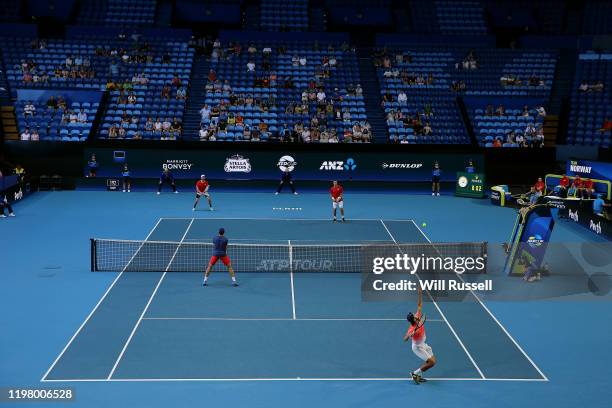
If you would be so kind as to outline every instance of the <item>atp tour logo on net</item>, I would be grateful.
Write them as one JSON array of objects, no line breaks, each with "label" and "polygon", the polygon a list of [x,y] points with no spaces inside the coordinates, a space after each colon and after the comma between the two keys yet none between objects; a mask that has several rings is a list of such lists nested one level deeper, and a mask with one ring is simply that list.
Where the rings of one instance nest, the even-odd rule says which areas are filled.
[{"label": "atp tour logo on net", "polygon": [[344,161],[323,161],[319,169],[319,170],[334,171],[352,171],[356,170],[357,166],[356,161],[352,158],[348,158]]},{"label": "atp tour logo on net", "polygon": [[260,262],[256,269],[257,271],[270,272],[275,272],[292,270],[297,271],[319,271],[324,272],[333,270],[333,264],[332,260],[316,259],[295,259],[290,262],[288,259],[265,259]]},{"label": "atp tour logo on net", "polygon": [[162,170],[176,170],[183,171],[181,170],[187,171],[191,170],[194,164],[190,160],[186,159],[168,159],[162,165]]}]

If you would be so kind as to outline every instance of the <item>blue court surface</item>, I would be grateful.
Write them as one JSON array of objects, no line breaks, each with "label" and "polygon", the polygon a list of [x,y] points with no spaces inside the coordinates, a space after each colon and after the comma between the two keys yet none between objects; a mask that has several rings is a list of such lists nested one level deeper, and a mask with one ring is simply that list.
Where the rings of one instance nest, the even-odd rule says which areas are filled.
[{"label": "blue court surface", "polygon": [[[89,237],[188,243],[209,241],[221,226],[232,243],[314,243],[319,246],[374,242],[380,243],[504,241],[512,228],[515,212],[477,200],[423,195],[364,193],[347,195],[347,223],[331,223],[327,195],[310,193],[294,197],[251,192],[214,194],[216,211],[191,211],[192,194],[164,195],[75,191],[36,194],[16,207],[17,217],[0,223],[5,238],[0,289],[2,316],[0,386],[73,387],[77,399],[66,406],[267,406],[390,406],[423,403],[433,406],[535,406],[543,404],[609,406],[608,370],[611,333],[605,323],[612,315],[608,301],[484,302],[473,293],[462,302],[445,302],[426,297],[427,339],[439,362],[427,375],[428,383],[417,387],[407,377],[420,362],[402,338],[406,329],[405,314],[415,308],[416,298],[401,302],[363,302],[360,273],[303,272],[285,273],[236,270],[240,287],[233,288],[227,272],[219,268],[212,273],[209,287],[201,287],[202,273],[172,271],[173,263],[190,261],[180,248],[158,253],[168,272],[128,272],[130,263],[138,262],[140,247],[130,254],[123,272],[89,272]],[[557,240],[585,241],[591,238],[575,226],[559,223],[554,233]],[[40,248],[34,256],[27,256],[33,248]]]}]

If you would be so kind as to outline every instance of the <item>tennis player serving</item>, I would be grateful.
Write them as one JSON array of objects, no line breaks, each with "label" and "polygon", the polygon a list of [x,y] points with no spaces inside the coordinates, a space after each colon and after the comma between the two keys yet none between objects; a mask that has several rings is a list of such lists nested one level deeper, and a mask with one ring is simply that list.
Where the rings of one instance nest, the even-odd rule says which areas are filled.
[{"label": "tennis player serving", "polygon": [[197,206],[199,203],[201,197],[204,196],[208,203],[210,211],[213,211],[212,200],[208,191],[210,187],[205,175],[203,173],[198,181],[197,181],[195,186],[196,190],[196,195],[195,200],[192,211],[195,211]]},{"label": "tennis player serving", "polygon": [[213,238],[213,254],[206,269],[204,279],[202,286],[208,286],[208,278],[213,267],[220,258],[223,264],[227,267],[229,273],[232,280],[232,286],[237,287],[238,285],[232,265],[229,256],[227,256],[227,251],[228,239],[224,235],[225,231],[224,228],[219,228],[218,235]]},{"label": "tennis player serving", "polygon": [[417,311],[414,315],[412,312],[408,313],[407,318],[410,325],[404,337],[404,343],[411,339],[412,339],[412,351],[425,362],[417,369],[411,373],[412,378],[416,384],[427,381],[422,377],[422,373],[433,367],[436,363],[436,359],[430,346],[426,343],[425,324],[426,318],[422,313],[422,290],[419,284],[418,286],[418,302]]},{"label": "tennis player serving", "polygon": [[337,222],[336,214],[337,208],[340,208],[342,222],[345,222],[344,214],[343,195],[343,187],[339,185],[337,181],[334,180],[330,189],[330,193],[332,201],[333,211],[333,222]]}]

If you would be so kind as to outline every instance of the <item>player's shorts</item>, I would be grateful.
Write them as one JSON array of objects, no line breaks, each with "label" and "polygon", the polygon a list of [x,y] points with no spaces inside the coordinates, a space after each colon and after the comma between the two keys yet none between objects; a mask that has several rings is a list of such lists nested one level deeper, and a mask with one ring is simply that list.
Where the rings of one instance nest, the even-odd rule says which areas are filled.
[{"label": "player's shorts", "polygon": [[412,345],[412,350],[417,356],[418,357],[424,361],[426,361],[432,357],[434,356],[432,349],[429,345],[424,342],[418,344],[413,342]]},{"label": "player's shorts", "polygon": [[123,182],[126,183],[130,183],[131,181],[131,177],[129,176],[123,176]]},{"label": "player's shorts", "polygon": [[435,183],[439,183],[440,181],[440,176],[432,176],[432,182]]},{"label": "player's shorts", "polygon": [[225,266],[228,266],[230,263],[230,259],[227,255],[219,257],[213,255],[210,259],[209,264],[211,265],[215,265],[219,259],[220,259]]},{"label": "player's shorts", "polygon": [[334,201],[332,204],[334,209],[339,208],[343,209],[343,200],[342,200],[338,202]]},{"label": "player's shorts", "polygon": [[207,192],[196,192],[196,196],[195,197],[196,199],[201,197],[202,196],[207,197],[207,198],[211,195]]}]

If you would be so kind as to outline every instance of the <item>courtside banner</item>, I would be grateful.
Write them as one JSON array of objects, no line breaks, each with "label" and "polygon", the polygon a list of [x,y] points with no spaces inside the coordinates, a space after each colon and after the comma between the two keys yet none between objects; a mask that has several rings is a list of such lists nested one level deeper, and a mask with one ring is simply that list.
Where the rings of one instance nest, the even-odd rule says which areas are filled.
[{"label": "courtside banner", "polygon": [[244,180],[277,180],[281,171],[291,171],[295,179],[312,180],[402,181],[426,182],[431,180],[431,170],[434,162],[438,161],[442,170],[441,181],[455,182],[456,172],[464,171],[469,159],[473,161],[478,172],[484,170],[482,155],[456,154],[415,154],[374,153],[360,152],[353,153],[291,151],[289,145],[287,151],[259,151],[251,152],[239,149],[231,150],[181,150],[86,148],[84,154],[84,175],[89,173],[87,165],[94,153],[98,164],[97,177],[119,177],[123,164],[127,162],[133,178],[157,178],[163,169],[170,169],[176,179],[194,179],[205,173],[210,179]]}]

